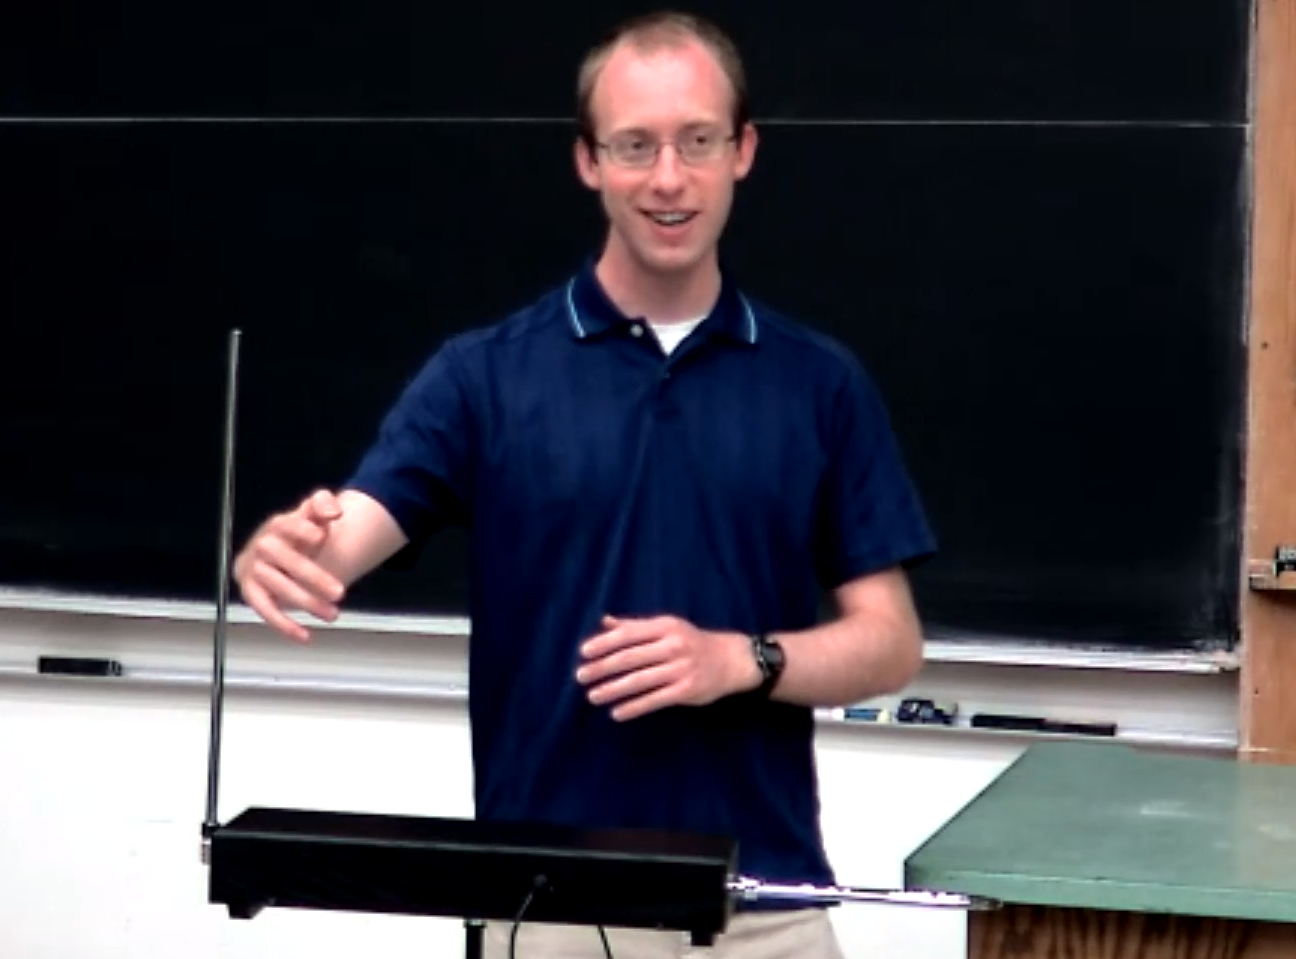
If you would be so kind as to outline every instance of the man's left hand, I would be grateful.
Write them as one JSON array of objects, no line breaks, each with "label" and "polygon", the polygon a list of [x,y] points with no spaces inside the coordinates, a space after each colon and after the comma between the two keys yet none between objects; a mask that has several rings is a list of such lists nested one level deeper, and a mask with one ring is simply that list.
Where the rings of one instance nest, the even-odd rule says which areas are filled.
[{"label": "man's left hand", "polygon": [[665,707],[679,705],[700,706],[759,685],[760,673],[751,652],[750,640],[741,634],[704,631],[675,616],[662,616],[645,619],[625,619],[605,615],[602,622],[604,631],[588,639],[580,649],[585,661],[576,674],[576,680],[587,687],[590,702],[596,705],[615,704],[611,716],[618,721],[633,719]]}]

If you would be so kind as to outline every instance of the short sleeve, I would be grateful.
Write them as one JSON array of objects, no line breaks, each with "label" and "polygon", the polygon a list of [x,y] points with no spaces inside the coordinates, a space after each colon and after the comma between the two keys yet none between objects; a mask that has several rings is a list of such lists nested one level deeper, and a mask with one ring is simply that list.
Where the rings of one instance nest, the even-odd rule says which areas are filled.
[{"label": "short sleeve", "polygon": [[830,446],[828,463],[821,487],[817,518],[816,563],[823,588],[833,589],[853,579],[899,565],[909,569],[934,555],[937,545],[919,495],[905,465],[884,404],[873,382],[853,356],[846,356],[844,375],[840,378],[829,406],[827,435]]},{"label": "short sleeve", "polygon": [[383,419],[378,434],[345,486],[368,494],[388,510],[411,543],[406,552],[416,551],[430,534],[447,526],[467,524],[471,513],[471,477],[473,470],[474,422],[463,376],[457,358],[453,339],[434,354],[405,389]]}]

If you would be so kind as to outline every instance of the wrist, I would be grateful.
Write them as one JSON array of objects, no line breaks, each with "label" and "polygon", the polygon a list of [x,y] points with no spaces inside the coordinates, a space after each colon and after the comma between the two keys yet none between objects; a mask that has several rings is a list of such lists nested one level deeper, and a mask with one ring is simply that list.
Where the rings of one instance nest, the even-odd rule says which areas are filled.
[{"label": "wrist", "polygon": [[760,675],[760,681],[754,692],[761,698],[770,698],[782,677],[786,663],[786,658],[782,646],[777,638],[768,633],[752,633],[748,638],[750,644],[751,654]]},{"label": "wrist", "polygon": [[751,692],[759,688],[763,680],[763,674],[753,653],[752,641],[749,635],[739,633],[727,633],[726,637],[731,653],[730,688],[734,694]]}]

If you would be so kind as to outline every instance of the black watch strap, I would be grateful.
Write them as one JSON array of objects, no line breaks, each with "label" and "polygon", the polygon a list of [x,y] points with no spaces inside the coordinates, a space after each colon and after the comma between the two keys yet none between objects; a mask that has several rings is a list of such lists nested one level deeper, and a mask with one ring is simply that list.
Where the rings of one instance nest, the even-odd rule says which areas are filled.
[{"label": "black watch strap", "polygon": [[755,692],[759,697],[768,698],[782,675],[785,665],[785,657],[783,649],[777,641],[764,632],[751,635],[753,654],[762,676],[761,683]]}]

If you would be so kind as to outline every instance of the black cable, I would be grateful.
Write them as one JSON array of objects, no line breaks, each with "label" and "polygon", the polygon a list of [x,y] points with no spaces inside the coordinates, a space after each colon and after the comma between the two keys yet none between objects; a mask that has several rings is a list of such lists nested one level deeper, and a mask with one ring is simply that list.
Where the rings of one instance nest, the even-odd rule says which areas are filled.
[{"label": "black cable", "polygon": [[536,893],[548,884],[547,877],[541,874],[534,877],[532,887],[528,892],[514,918],[510,935],[509,952],[509,959],[516,959],[516,942],[520,924]]},{"label": "black cable", "polygon": [[[532,887],[528,892],[514,918],[510,936],[508,959],[516,959],[516,941],[521,922],[527,910],[530,906],[537,892],[548,886],[547,877],[542,874],[534,877]],[[598,925],[597,929],[602,943],[606,959],[614,959],[608,938],[602,925]]]},{"label": "black cable", "polygon": [[606,959],[613,959],[612,952],[610,946],[609,941],[602,925],[598,925],[597,929],[601,939]]}]

